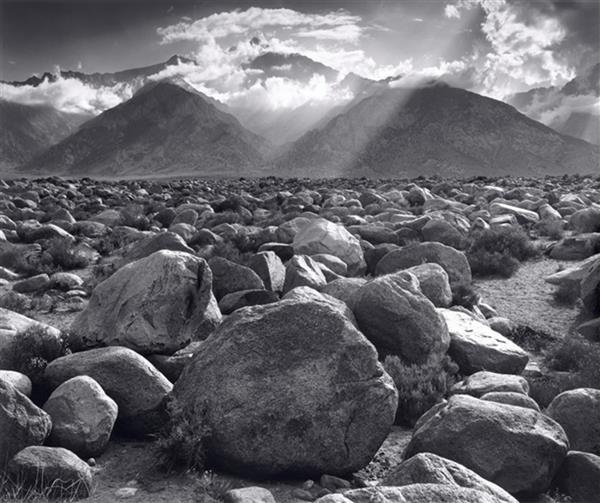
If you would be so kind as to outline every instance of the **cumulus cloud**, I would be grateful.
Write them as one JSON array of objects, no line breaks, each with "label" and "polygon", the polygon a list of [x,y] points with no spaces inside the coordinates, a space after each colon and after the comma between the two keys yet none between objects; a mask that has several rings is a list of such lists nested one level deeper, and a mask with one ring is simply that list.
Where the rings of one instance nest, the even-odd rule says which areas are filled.
[{"label": "cumulus cloud", "polygon": [[252,7],[244,11],[239,10],[217,13],[207,16],[192,22],[183,21],[173,25],[159,28],[157,32],[162,38],[163,43],[185,40],[208,41],[206,40],[223,38],[232,35],[244,34],[252,30],[262,30],[275,27],[292,28],[301,28],[305,33],[311,30],[320,30],[327,32],[333,29],[339,29],[338,34],[346,30],[353,32],[362,30],[358,25],[362,19],[358,16],[353,15],[343,10],[321,14],[308,14],[285,8],[273,9],[265,9],[257,7]]},{"label": "cumulus cloud", "polygon": [[527,15],[526,10],[522,4],[512,3],[506,0],[459,0],[446,6],[445,15],[450,18],[459,18],[464,11],[478,7],[482,9],[485,16],[481,26],[481,30],[488,44],[488,50],[479,56],[477,64],[482,82],[480,91],[497,98],[513,92],[534,86],[563,84],[575,76],[573,67],[553,49],[567,37],[567,31],[558,18],[539,11],[536,16]]},{"label": "cumulus cloud", "polygon": [[44,81],[38,86],[13,86],[6,84],[0,84],[0,94],[4,99],[30,105],[50,105],[62,111],[69,113],[98,114],[107,109],[115,106],[128,99],[133,95],[134,89],[129,84],[118,84],[112,87],[101,87],[97,88],[87,85],[76,79],[66,79],[59,76],[55,82]]}]

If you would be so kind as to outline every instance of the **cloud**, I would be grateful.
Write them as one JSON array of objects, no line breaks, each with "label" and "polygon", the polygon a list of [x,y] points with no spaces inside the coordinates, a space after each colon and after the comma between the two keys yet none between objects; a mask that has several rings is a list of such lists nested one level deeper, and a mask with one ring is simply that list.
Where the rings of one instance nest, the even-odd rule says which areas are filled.
[{"label": "cloud", "polygon": [[444,13],[447,18],[456,18],[456,19],[460,18],[460,13],[458,9],[455,5],[449,4],[450,5],[446,5]]},{"label": "cloud", "polygon": [[555,16],[541,12],[532,17],[526,5],[505,0],[459,0],[446,6],[445,13],[447,17],[458,18],[464,10],[479,8],[484,12],[484,18],[480,28],[486,42],[486,50],[473,56],[479,69],[481,84],[479,91],[496,98],[534,86],[563,84],[574,77],[574,69],[565,58],[555,51],[555,47],[561,43],[567,35],[567,30]]},{"label": "cloud", "polygon": [[275,27],[300,29],[300,32],[308,33],[312,30],[321,30],[326,33],[341,27],[347,31],[354,26],[353,30],[362,30],[356,25],[362,21],[360,17],[342,10],[321,14],[308,14],[285,8],[273,9],[265,9],[257,7],[252,7],[244,11],[239,10],[217,13],[207,16],[192,22],[182,21],[174,25],[158,28],[157,33],[162,37],[162,43],[166,43],[185,40],[194,40],[202,42],[226,37],[232,35],[241,35],[253,31],[262,30]]},{"label": "cloud", "polygon": [[94,88],[76,79],[66,79],[60,77],[54,82],[44,81],[38,86],[13,86],[6,84],[0,84],[0,94],[4,99],[30,105],[50,105],[64,112],[73,113],[98,114],[107,109],[116,106],[133,95],[134,90],[130,85],[118,84],[112,87],[106,87]]},{"label": "cloud", "polygon": [[322,40],[331,40],[342,41],[350,43],[357,44],[364,31],[362,27],[353,24],[341,25],[330,28],[326,28],[298,31],[294,36],[305,38],[314,38]]}]

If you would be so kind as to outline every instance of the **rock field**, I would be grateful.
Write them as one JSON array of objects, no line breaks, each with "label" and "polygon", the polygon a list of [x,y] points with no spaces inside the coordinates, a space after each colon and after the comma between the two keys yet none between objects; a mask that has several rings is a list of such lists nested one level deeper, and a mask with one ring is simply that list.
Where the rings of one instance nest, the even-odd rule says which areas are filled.
[{"label": "rock field", "polygon": [[537,178],[476,178],[465,180],[420,177],[412,180],[204,179],[116,182],[54,178],[0,181],[0,501],[97,501],[264,503],[310,501],[322,503],[472,503],[600,503],[600,177],[573,176]]}]

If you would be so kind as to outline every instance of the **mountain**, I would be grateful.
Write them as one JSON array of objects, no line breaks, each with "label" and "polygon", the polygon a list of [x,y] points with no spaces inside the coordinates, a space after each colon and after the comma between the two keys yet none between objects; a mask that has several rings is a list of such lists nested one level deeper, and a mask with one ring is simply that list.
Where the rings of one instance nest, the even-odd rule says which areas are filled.
[{"label": "mountain", "polygon": [[[96,73],[88,74],[76,71],[66,70],[60,72],[60,76],[63,78],[75,79],[94,87],[113,86],[120,83],[130,83],[133,81],[145,78],[158,73],[170,66],[177,65],[181,62],[186,63],[194,63],[191,59],[175,55],[164,62],[143,67],[108,73]],[[58,78],[56,74],[45,72],[41,77],[33,76],[24,81],[0,82],[15,86],[23,86],[27,85],[36,87],[46,80],[50,82],[55,82]]]},{"label": "mountain", "polygon": [[261,108],[252,102],[232,107],[231,111],[245,127],[266,138],[272,143],[280,146],[294,141],[308,131],[319,126],[322,121],[332,117],[331,113],[339,113],[348,102],[348,97],[367,96],[374,87],[383,84],[351,73],[344,77],[336,70],[301,54],[286,54],[268,51],[241,66],[247,73],[245,85],[249,88],[255,85],[263,85],[267,79],[275,78],[291,82],[300,86],[307,86],[314,77],[321,78],[330,86],[331,94],[328,99],[320,99],[310,100],[296,107],[280,107],[276,109]]},{"label": "mountain", "polygon": [[595,144],[600,144],[600,117],[598,109],[600,94],[600,62],[591,66],[562,87],[551,86],[537,88],[507,96],[504,100],[535,120],[543,120],[545,124],[561,133],[579,138]]},{"label": "mountain", "polygon": [[60,174],[76,176],[149,176],[166,174],[171,175],[239,175],[262,166],[270,147],[264,139],[247,130],[231,115],[220,110],[208,101],[205,96],[180,81],[159,81],[145,86],[126,102],[106,111],[82,125],[78,131],[33,159],[20,168],[22,171],[39,174]]},{"label": "mountain", "polygon": [[322,127],[306,134],[294,143],[289,150],[275,160],[275,172],[283,176],[326,176],[408,177],[441,173],[446,176],[495,175],[539,175],[584,172],[597,172],[600,160],[600,148],[583,141],[563,135],[525,116],[507,104],[441,83],[425,87],[389,89],[361,100],[349,109],[333,118]]},{"label": "mountain", "polygon": [[287,78],[307,84],[315,74],[323,76],[327,81],[331,82],[336,80],[338,76],[338,71],[321,63],[315,61],[303,55],[294,53],[290,54],[286,54],[273,52],[267,52],[258,56],[248,63],[242,65],[242,68],[256,70],[260,72],[251,74],[255,82],[258,77],[262,78],[279,77]]},{"label": "mountain", "polygon": [[50,106],[44,105],[28,105],[11,102],[0,99],[0,169],[5,170],[12,168],[27,161],[36,154],[46,149],[74,132],[79,125],[89,118],[89,116],[63,113]]}]

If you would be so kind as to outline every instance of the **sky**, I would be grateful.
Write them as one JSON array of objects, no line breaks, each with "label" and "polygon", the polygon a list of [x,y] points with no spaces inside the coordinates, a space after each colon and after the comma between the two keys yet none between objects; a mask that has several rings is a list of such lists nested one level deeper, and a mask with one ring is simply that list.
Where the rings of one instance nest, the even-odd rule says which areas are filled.
[{"label": "sky", "polygon": [[[392,76],[442,77],[451,83],[496,98],[537,87],[563,85],[600,58],[600,0],[405,0],[266,0],[262,1],[106,0],[0,0],[0,81],[23,80],[32,75],[61,68],[87,72],[107,72],[153,64],[177,54],[193,57],[199,64],[181,67],[177,72],[201,90],[229,104],[245,100],[273,107],[298,105],[315,98],[334,100],[335,90],[318,78],[301,88],[294,83],[277,80],[262,83],[260,88],[245,88],[247,73],[241,65],[265,50],[302,53],[345,74],[351,71],[374,80]],[[3,98],[53,100],[64,108],[78,109],[84,99],[89,111],[98,112],[131,95],[132,89],[89,90],[68,81],[39,90],[17,91],[4,86],[0,88]],[[253,37],[259,37],[260,45],[249,43]]]}]

